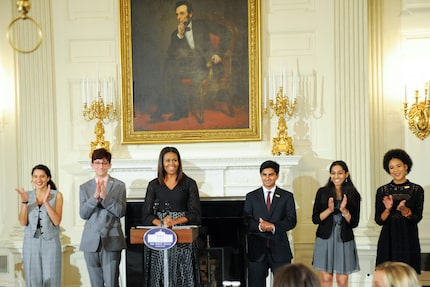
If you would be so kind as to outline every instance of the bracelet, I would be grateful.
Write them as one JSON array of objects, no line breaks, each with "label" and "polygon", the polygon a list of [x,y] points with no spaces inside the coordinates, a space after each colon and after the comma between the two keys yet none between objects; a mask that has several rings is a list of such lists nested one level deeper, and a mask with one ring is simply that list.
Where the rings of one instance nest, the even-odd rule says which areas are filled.
[{"label": "bracelet", "polygon": [[342,213],[342,216],[345,217],[349,215],[351,213],[348,212],[345,214]]},{"label": "bracelet", "polygon": [[20,203],[24,204],[28,204],[30,202],[28,201],[23,201]]}]

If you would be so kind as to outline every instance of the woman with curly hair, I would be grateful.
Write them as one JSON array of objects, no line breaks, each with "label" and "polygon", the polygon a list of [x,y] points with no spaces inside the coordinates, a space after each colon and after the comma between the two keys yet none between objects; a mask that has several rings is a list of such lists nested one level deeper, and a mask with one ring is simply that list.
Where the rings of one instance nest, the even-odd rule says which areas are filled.
[{"label": "woman with curly hair", "polygon": [[382,227],[378,241],[377,250],[376,265],[380,264],[387,261],[396,261],[406,263],[415,269],[415,271],[420,275],[421,267],[420,253],[421,253],[418,231],[418,224],[422,218],[424,195],[424,190],[420,185],[410,182],[406,177],[411,170],[413,164],[409,155],[403,149],[392,149],[385,154],[383,160],[383,168],[392,178],[391,182],[378,188],[376,193],[375,210],[375,222]]}]

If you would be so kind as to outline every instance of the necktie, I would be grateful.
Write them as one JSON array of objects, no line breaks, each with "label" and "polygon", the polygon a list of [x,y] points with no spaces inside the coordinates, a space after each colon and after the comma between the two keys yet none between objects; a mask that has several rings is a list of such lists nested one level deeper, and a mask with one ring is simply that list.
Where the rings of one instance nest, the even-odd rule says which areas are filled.
[{"label": "necktie", "polygon": [[267,210],[270,211],[270,204],[271,206],[270,195],[271,191],[268,191],[267,195],[266,204]]}]

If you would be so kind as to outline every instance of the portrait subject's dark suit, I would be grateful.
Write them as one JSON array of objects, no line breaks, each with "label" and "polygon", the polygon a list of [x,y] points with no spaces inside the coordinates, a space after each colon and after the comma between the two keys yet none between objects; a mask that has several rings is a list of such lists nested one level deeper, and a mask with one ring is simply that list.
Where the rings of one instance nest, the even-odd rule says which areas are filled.
[{"label": "portrait subject's dark suit", "polygon": [[[181,39],[178,36],[178,30],[172,32],[169,46],[167,52],[167,58],[165,64],[164,71],[166,83],[163,87],[166,89],[165,94],[173,104],[173,108],[175,113],[183,116],[187,116],[189,110],[190,92],[195,93],[199,85],[208,75],[210,69],[206,66],[214,54],[218,54],[221,58],[226,51],[229,41],[229,35],[226,28],[211,21],[199,20],[192,22],[191,29],[184,34],[193,33],[194,49],[191,48],[185,36]],[[223,70],[222,64],[213,65],[214,69],[214,77],[219,77]],[[211,33],[218,36],[219,41],[214,46],[214,42],[211,38]]]},{"label": "portrait subject's dark suit", "polygon": [[[126,212],[126,193],[125,184],[119,180],[109,176],[106,186],[106,198],[103,200],[96,200],[93,196],[97,184],[95,179],[91,179],[80,186],[80,217],[86,221],[83,232],[80,246],[80,250],[84,252],[92,286],[118,286],[118,277],[119,265],[121,257],[121,250],[126,248],[126,244],[123,232],[121,226],[120,218],[124,216]],[[104,249],[103,252],[108,254],[109,258],[106,262],[102,262],[102,267],[92,260],[91,253],[97,253]]]},{"label": "portrait subject's dark suit", "polygon": [[[293,257],[288,238],[287,232],[295,227],[297,222],[295,202],[292,193],[278,187],[276,187],[271,204],[270,213],[267,209],[263,188],[256,189],[246,195],[244,210],[244,216],[247,233],[247,252],[249,263],[249,268],[248,273],[252,276],[256,275],[254,279],[250,280],[249,286],[265,286],[265,278],[268,273],[268,255],[273,263],[272,270],[286,263],[290,263]],[[259,228],[259,218],[272,223],[275,225],[275,232],[261,232]],[[267,274],[262,279],[261,274]]]}]

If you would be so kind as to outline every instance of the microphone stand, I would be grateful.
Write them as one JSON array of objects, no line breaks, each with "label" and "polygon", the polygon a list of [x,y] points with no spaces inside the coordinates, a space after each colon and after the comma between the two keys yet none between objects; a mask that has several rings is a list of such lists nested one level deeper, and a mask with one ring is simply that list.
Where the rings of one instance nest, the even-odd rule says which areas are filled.
[{"label": "microphone stand", "polygon": [[[164,248],[163,253],[163,260],[164,270],[163,274],[164,282],[164,287],[169,287],[169,267],[168,250]],[[164,228],[164,223],[163,219],[168,215],[169,215],[170,209],[170,203],[166,202],[164,204],[165,208],[161,211],[161,219],[159,216],[159,218],[161,222],[161,227]],[[153,210],[154,208],[154,215],[157,215],[159,207],[159,203],[158,201],[154,201]]]}]

